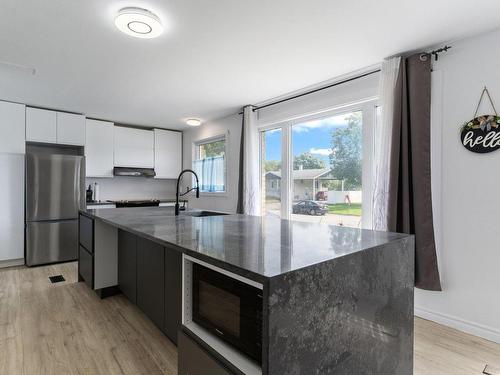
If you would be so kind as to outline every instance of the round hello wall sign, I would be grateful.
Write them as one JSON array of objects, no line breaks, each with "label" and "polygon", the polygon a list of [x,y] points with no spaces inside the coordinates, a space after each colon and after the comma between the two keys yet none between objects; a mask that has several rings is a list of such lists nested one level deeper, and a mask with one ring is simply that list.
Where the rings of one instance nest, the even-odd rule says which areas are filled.
[{"label": "round hello wall sign", "polygon": [[[500,116],[498,116],[490,95],[486,87],[485,86],[482,93],[473,119],[469,121],[462,126],[460,135],[463,146],[471,152],[480,153],[488,153],[496,150],[500,148]],[[478,109],[485,94],[486,94],[494,111],[494,115],[489,115],[477,116]]]}]

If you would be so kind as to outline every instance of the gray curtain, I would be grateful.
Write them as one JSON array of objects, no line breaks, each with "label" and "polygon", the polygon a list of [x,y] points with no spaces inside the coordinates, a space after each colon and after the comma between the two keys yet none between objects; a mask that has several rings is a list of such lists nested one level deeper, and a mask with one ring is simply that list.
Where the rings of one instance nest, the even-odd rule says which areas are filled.
[{"label": "gray curtain", "polygon": [[441,286],[437,262],[433,222],[431,190],[430,135],[431,79],[431,57],[426,54],[415,54],[406,59],[402,58],[395,90],[394,117],[391,151],[388,214],[388,229],[392,231],[406,233],[415,235],[415,286],[422,289],[437,291],[441,291]]}]

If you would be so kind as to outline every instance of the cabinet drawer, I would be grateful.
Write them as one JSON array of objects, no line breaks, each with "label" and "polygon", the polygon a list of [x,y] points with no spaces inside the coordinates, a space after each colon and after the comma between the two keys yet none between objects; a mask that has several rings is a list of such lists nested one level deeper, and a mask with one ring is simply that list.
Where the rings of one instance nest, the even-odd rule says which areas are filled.
[{"label": "cabinet drawer", "polygon": [[233,375],[233,374],[202,348],[193,340],[181,331],[178,335],[178,375]]},{"label": "cabinet drawer", "polygon": [[79,275],[83,278],[85,282],[89,287],[93,289],[93,256],[86,249],[79,245]]},{"label": "cabinet drawer", "polygon": [[93,224],[94,224],[93,220],[83,215],[79,215],[79,242],[81,246],[82,246],[92,254],[93,254],[94,250],[94,240],[93,242],[94,234],[94,228]]}]

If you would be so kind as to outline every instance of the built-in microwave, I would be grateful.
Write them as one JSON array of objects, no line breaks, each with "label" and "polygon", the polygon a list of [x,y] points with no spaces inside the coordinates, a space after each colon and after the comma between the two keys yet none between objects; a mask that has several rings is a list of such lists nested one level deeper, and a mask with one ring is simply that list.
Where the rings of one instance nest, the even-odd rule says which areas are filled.
[{"label": "built-in microwave", "polygon": [[263,305],[262,290],[253,286],[193,262],[192,275],[192,321],[201,326],[242,352],[260,364],[262,356],[262,312]]}]

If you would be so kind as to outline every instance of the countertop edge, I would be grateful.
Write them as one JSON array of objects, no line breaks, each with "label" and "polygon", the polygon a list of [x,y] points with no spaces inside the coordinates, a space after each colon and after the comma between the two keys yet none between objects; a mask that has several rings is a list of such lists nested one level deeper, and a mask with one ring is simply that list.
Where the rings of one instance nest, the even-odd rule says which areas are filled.
[{"label": "countertop edge", "polygon": [[[303,270],[318,266],[325,263],[332,262],[347,257],[356,255],[363,251],[377,248],[386,244],[378,244],[353,252],[339,256],[333,259],[328,259],[310,264],[306,264],[296,269],[273,275],[263,275],[255,272],[224,261],[182,246],[178,244],[167,241],[129,227],[101,217],[88,210],[80,210],[81,214],[106,224],[128,232],[145,239],[149,240],[165,247],[168,247],[179,252],[208,263],[225,270],[239,275],[260,283],[265,284],[276,278],[285,276],[299,270]],[[399,236],[387,242],[388,243],[398,242],[415,236],[409,234],[397,233]],[[227,216],[240,216],[237,214],[230,214]]]},{"label": "countertop edge", "polygon": [[98,216],[96,216],[89,212],[84,210],[79,210],[80,214],[93,219],[98,220],[104,223],[151,241],[163,246],[167,246],[177,251],[190,256],[223,269],[230,272],[240,275],[264,285],[274,276],[265,276],[234,265],[198,252],[197,252],[167,241],[159,239],[153,236],[151,236],[143,232],[137,231],[129,227],[112,222]]}]

